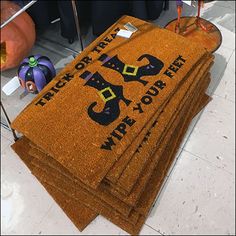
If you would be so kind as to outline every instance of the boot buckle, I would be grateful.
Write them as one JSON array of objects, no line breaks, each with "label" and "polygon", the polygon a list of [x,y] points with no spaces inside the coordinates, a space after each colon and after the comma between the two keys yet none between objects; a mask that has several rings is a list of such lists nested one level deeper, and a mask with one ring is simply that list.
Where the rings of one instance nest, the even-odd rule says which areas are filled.
[{"label": "boot buckle", "polygon": [[127,75],[136,76],[138,70],[138,66],[136,66],[125,64],[122,74]]},{"label": "boot buckle", "polygon": [[100,91],[98,91],[98,93],[102,100],[106,103],[106,102],[115,98],[116,98],[116,96],[110,87],[107,87],[105,88]]}]

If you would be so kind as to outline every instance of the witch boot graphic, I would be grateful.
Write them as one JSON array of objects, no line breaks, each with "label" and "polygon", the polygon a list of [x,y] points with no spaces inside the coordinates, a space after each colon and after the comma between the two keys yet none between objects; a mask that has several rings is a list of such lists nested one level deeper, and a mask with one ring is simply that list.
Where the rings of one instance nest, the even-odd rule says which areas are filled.
[{"label": "witch boot graphic", "polygon": [[104,109],[100,112],[96,112],[92,109],[97,105],[97,102],[93,102],[88,108],[88,114],[91,119],[100,124],[106,126],[108,125],[118,118],[120,114],[120,110],[119,103],[122,100],[128,107],[131,102],[131,101],[125,98],[123,94],[123,87],[121,86],[114,85],[106,81],[98,72],[92,73],[88,71],[86,71],[80,75],[80,77],[87,81],[86,82],[83,86],[89,86],[94,88],[98,90],[98,94],[105,104]]},{"label": "witch boot graphic", "polygon": [[115,70],[120,73],[123,77],[125,82],[127,82],[136,81],[141,83],[145,86],[148,82],[140,77],[145,76],[155,75],[159,73],[163,67],[164,63],[155,57],[149,54],[144,54],[137,59],[137,61],[141,61],[145,58],[150,62],[146,65],[140,67],[123,63],[118,57],[117,55],[110,57],[106,54],[102,54],[98,59],[102,62],[102,66]]}]

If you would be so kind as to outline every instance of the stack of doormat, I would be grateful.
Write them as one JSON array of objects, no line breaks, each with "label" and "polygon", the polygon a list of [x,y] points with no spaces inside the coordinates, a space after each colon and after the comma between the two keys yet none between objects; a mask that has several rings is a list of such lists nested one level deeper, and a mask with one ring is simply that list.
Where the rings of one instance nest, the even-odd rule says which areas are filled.
[{"label": "stack of doormat", "polygon": [[[180,144],[193,117],[211,100],[205,93],[210,81],[209,70],[213,62],[213,57],[203,48],[179,35],[132,17],[124,16],[91,44],[72,62],[65,67],[38,95],[23,111],[12,124],[13,128],[22,133],[23,137],[14,144],[13,148],[16,152],[77,227],[82,230],[99,214],[105,217],[131,234],[138,234],[145,221],[178,150]],[[138,29],[128,38],[118,36],[127,25],[134,25]]]}]

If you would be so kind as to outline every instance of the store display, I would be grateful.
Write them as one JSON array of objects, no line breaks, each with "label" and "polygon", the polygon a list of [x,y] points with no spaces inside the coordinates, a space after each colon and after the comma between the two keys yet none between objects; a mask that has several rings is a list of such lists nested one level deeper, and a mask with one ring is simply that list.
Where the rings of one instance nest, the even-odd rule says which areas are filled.
[{"label": "store display", "polygon": [[21,85],[27,92],[34,93],[39,92],[55,77],[56,73],[56,71],[52,63],[48,57],[44,56],[42,56],[38,54],[39,55],[32,55],[24,59],[21,63],[18,69],[18,77],[20,81]]},{"label": "store display", "polygon": [[[13,146],[14,150],[80,230],[89,224],[99,213],[129,233],[134,235],[139,233],[147,217],[169,169],[174,160],[180,144],[192,119],[211,99],[205,93],[210,81],[210,71],[214,57],[196,42],[189,43],[189,40],[165,29],[161,29],[151,24],[129,16],[124,16],[100,36],[60,72],[37,96],[21,113],[12,123],[12,127],[24,135]],[[116,36],[120,29],[125,29],[128,23],[138,29],[128,38]]]},{"label": "store display", "polygon": [[[1,29],[1,65],[0,69],[2,71],[19,66],[20,62],[25,58],[33,46],[35,41],[36,34],[35,31],[35,27],[34,23],[28,14],[25,12],[18,16],[11,22],[5,27]],[[17,12],[21,8],[17,5],[9,1],[1,1],[1,25],[5,21],[12,15]]]}]

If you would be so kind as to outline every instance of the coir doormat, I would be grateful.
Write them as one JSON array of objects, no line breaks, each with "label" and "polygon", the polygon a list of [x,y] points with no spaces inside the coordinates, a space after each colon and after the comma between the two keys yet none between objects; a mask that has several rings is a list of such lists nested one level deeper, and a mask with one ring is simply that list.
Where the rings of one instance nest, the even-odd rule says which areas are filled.
[{"label": "coir doormat", "polygon": [[[114,206],[116,209],[117,210],[125,215],[126,215],[130,207],[126,208],[128,207],[125,208],[124,203],[121,202],[111,198],[110,196],[103,191],[101,190],[102,191],[98,191],[94,194],[97,194],[101,199],[105,201],[112,206]],[[129,202],[129,204],[135,205],[134,204],[134,199],[136,199],[136,201],[142,192],[142,189],[138,188],[140,189],[138,193],[136,191],[133,193],[132,193],[131,197],[124,199],[121,199],[124,201],[125,199],[126,204],[131,198],[133,201],[132,203]],[[65,174],[65,170],[63,168],[59,168],[59,172],[60,171]],[[195,77],[195,81],[197,82],[198,81],[197,77]],[[150,148],[150,149],[154,149],[151,145]],[[194,88],[199,91],[199,89],[195,87]],[[146,187],[145,186],[144,184],[142,188]],[[50,162],[46,163],[49,164],[50,164]],[[73,176],[70,177],[73,179]],[[141,157],[144,158],[145,156]],[[198,74],[201,75],[201,73]],[[175,99],[175,97],[172,98]],[[203,69],[202,71],[204,71]],[[154,136],[156,136],[155,134]],[[93,191],[92,193],[94,193]],[[139,193],[139,195],[137,194]],[[124,207],[122,207],[123,205]],[[207,64],[206,65],[207,67]]]},{"label": "coir doormat", "polygon": [[[140,182],[142,187],[139,186],[141,185],[138,185],[139,187],[135,189],[135,191],[127,198],[120,198],[121,200],[126,202],[128,204],[134,205],[141,193],[144,188],[147,181],[147,178],[144,185],[144,181]],[[108,203],[115,207],[119,206],[122,204],[118,201],[112,202],[109,200],[111,198],[101,190],[102,191],[97,191],[97,194],[102,195],[100,196],[104,199],[105,197],[105,201],[108,201]],[[154,146],[150,145],[151,136],[147,147],[150,147],[150,150],[154,150]],[[191,89],[199,92],[199,90],[196,86]],[[139,157],[141,158],[145,158],[148,153],[146,153],[142,156]],[[63,168],[58,170],[62,172],[63,173],[65,173],[65,169],[64,171]],[[198,82],[198,80],[196,76],[195,78],[195,82]],[[204,82],[204,80],[202,80],[206,78],[202,78],[200,83]],[[147,175],[148,171],[144,171],[145,175]],[[157,134],[156,135],[154,131],[154,137],[157,137]],[[157,129],[159,127],[156,127],[157,132],[158,132],[159,129]],[[206,62],[205,66],[207,67],[208,65]],[[206,70],[202,70],[203,73]],[[181,90],[180,92],[184,92],[184,89],[183,91]],[[70,177],[73,179],[73,176]],[[173,98],[174,99],[175,99],[174,95]],[[201,75],[201,73],[198,74]],[[135,169],[132,170],[135,171]],[[149,176],[151,174],[150,172]],[[186,97],[187,99],[187,96]]]},{"label": "coir doormat", "polygon": [[[116,205],[115,202],[111,205],[115,206]],[[101,194],[101,192],[98,192],[98,194]],[[198,92],[200,91],[199,89]],[[49,161],[48,163],[50,163]],[[196,87],[196,89],[197,89],[197,88]],[[60,170],[60,169],[59,168],[59,170]],[[110,204],[111,204],[111,203],[110,202]]]},{"label": "coir doormat", "polygon": [[[132,226],[127,223],[121,223],[122,221],[119,223],[117,224],[121,227],[127,231],[134,234],[137,234],[141,227],[140,226],[140,222],[142,222],[142,220],[138,220],[140,221],[135,225],[137,226]],[[21,157],[20,152],[21,151],[25,149],[21,147],[27,146],[24,144],[22,145],[24,146],[20,145],[21,148],[19,148],[18,149],[18,153]],[[69,215],[67,211],[70,210],[74,209],[72,208],[64,208],[64,212],[65,211],[67,215]],[[20,139],[15,145],[14,143],[14,145],[15,150],[17,146],[20,142]],[[194,109],[197,109],[198,107],[199,106],[194,106]],[[160,173],[160,171],[156,171],[155,173]],[[116,221],[120,221],[116,219],[117,220],[113,220],[113,222]],[[67,198],[63,200],[66,201],[66,199],[70,199],[67,197]],[[78,204],[81,201],[77,201]],[[31,161],[32,159],[28,159],[29,162],[29,160]],[[80,219],[76,218],[78,222],[78,220]],[[176,133],[180,133],[182,132],[178,132]],[[161,168],[162,170],[165,168]],[[145,202],[147,202],[146,199]],[[73,201],[75,201],[74,199]],[[80,217],[82,217],[81,215]],[[45,183],[44,184],[45,186]],[[65,210],[66,209],[68,210]]]},{"label": "coir doormat", "polygon": [[[176,98],[180,95],[177,94],[179,93],[182,94],[180,93],[185,94],[183,92],[185,91],[182,89],[179,91],[178,91],[176,95],[177,95]],[[195,78],[195,83],[199,82],[197,81],[197,77],[194,77],[197,75],[193,75],[193,78]],[[202,72],[204,72],[204,68],[202,68]],[[176,100],[174,95],[173,98],[175,100]],[[205,67],[207,64],[208,63],[205,63]],[[172,104],[171,107],[173,110],[174,108],[175,107],[172,108]],[[145,154],[144,157],[142,158],[143,160],[145,156],[146,158]],[[201,73],[198,74],[201,75]],[[167,120],[166,117],[165,120]],[[158,129],[159,131],[161,130],[159,129]],[[135,171],[134,169],[133,172]],[[187,99],[187,96],[186,97]],[[163,113],[164,115],[164,112]]]},{"label": "coir doormat", "polygon": [[[173,94],[189,73],[207,53],[205,49],[194,43],[189,44],[185,39],[167,30],[156,28],[149,24],[131,17],[123,17],[102,36],[96,40],[69,65],[50,83],[44,88],[34,100],[13,122],[12,127],[22,133],[65,167],[83,182],[93,188],[97,188],[101,181],[110,169],[141,131],[162,104]],[[122,28],[127,21],[141,27],[128,39],[115,36],[118,28]],[[103,36],[107,43],[103,44],[99,41]],[[109,33],[115,37],[111,40],[107,38]],[[99,45],[105,45],[102,49]]]},{"label": "coir doormat", "polygon": [[[45,165],[43,165],[44,167],[43,166],[44,170],[46,170],[50,173],[52,173],[52,170],[47,168]],[[58,178],[57,174],[55,177],[54,175],[54,178]],[[200,92],[200,89],[198,89],[198,92]],[[40,166],[38,163],[36,164],[39,166]],[[171,145],[170,142],[169,145]],[[62,180],[61,180],[62,182],[64,181]],[[129,220],[130,222],[130,217]],[[193,103],[192,105],[194,105]],[[205,82],[205,84],[206,84],[206,83]],[[195,100],[196,100],[196,99],[195,98]],[[63,189],[62,190],[63,192]],[[110,207],[111,207],[111,206],[110,205]],[[116,208],[116,210],[117,210],[117,209]]]},{"label": "coir doormat", "polygon": [[[135,18],[124,16],[88,47],[72,62],[65,67],[38,95],[13,122],[12,127],[23,134],[22,138],[13,145],[14,149],[50,194],[80,230],[84,228],[99,214],[106,218],[131,234],[138,234],[159,192],[168,170],[173,162],[179,146],[194,115],[207,104],[210,99],[205,93],[210,81],[209,71],[214,58],[200,46],[178,35]],[[116,35],[128,21],[139,29],[128,39]]]}]

